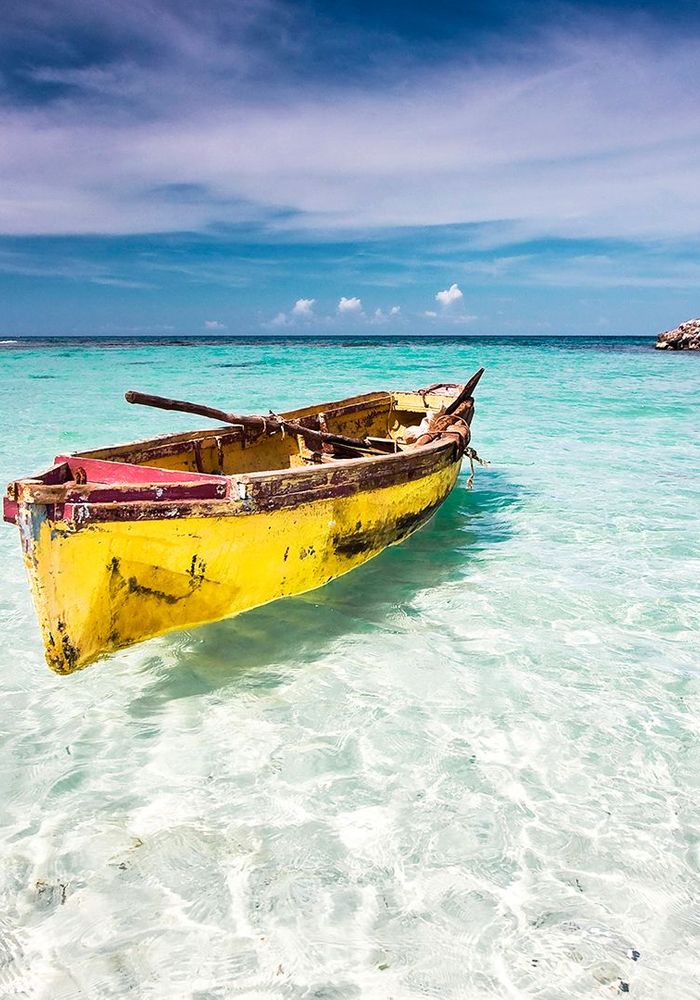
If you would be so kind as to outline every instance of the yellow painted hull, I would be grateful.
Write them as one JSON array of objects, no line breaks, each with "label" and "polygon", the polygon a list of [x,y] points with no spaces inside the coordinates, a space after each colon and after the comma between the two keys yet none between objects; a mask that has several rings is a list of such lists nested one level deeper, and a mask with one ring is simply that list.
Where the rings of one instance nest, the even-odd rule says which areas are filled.
[{"label": "yellow painted hull", "polygon": [[[454,487],[468,440],[473,403],[470,396],[454,418],[443,412],[458,386],[407,393],[373,393],[285,414],[308,426],[371,442],[362,455],[310,450],[304,438],[231,426],[176,435],[57,458],[54,467],[43,474],[11,483],[5,501],[5,519],[17,523],[49,666],[60,674],[70,673],[111,652],[155,636],[225,618],[280,598],[310,591],[351,570],[422,526]],[[409,430],[427,415],[439,429],[408,445]]]},{"label": "yellow painted hull", "polygon": [[358,566],[423,524],[454,486],[460,465],[458,460],[435,473],[412,482],[359,493],[353,496],[321,500],[285,510],[237,516],[190,517],[97,524],[75,532],[70,524],[43,520],[26,560],[50,666],[61,674],[83,667],[104,654],[160,634],[218,620],[283,597],[309,591]]}]

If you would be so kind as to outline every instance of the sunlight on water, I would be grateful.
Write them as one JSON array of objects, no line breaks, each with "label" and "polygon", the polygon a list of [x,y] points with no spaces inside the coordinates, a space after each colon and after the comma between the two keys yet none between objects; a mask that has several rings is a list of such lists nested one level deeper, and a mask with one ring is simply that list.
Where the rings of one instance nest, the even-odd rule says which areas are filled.
[{"label": "sunlight on water", "polygon": [[81,997],[419,998],[606,997],[628,990],[634,998],[698,997],[700,704],[698,687],[700,454],[697,357],[659,356],[645,346],[562,342],[352,344],[247,343],[117,348],[4,346],[0,355],[3,480],[38,470],[59,453],[193,426],[191,418],[128,407],[120,394],[131,387],[251,411],[337,398],[354,392],[464,378],[483,363],[473,443],[492,463],[468,493],[465,478],[432,522],[410,540],[322,590],[204,628],[153,640],[67,679],[45,669],[14,528],[3,530],[1,784],[0,995],[64,1000]]}]

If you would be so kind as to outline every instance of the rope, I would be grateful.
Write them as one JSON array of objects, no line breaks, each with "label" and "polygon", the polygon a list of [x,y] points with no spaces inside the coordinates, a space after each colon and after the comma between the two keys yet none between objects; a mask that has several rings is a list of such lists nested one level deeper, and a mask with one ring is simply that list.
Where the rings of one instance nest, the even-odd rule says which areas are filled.
[{"label": "rope", "polygon": [[475,471],[474,462],[475,462],[482,467],[487,467],[491,464],[486,460],[481,458],[473,447],[466,447],[464,454],[469,459],[470,465],[470,475],[467,484],[467,489],[471,490],[473,486]]},{"label": "rope", "polygon": [[[270,409],[268,415],[267,419],[263,417],[264,433],[267,434],[267,420],[274,421],[279,423],[283,439],[285,436],[285,429],[283,420],[280,416]],[[271,432],[272,434],[276,433],[276,430]]]},{"label": "rope", "polygon": [[452,422],[459,421],[465,425],[471,431],[470,425],[465,418],[458,414],[453,414],[455,415],[450,415]]}]

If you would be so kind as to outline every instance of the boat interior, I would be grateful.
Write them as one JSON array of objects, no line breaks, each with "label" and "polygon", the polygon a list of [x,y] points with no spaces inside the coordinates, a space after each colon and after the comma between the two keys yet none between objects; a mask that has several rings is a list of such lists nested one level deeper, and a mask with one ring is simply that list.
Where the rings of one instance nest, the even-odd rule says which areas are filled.
[{"label": "boat interior", "polygon": [[166,470],[215,476],[262,472],[338,460],[366,458],[368,454],[392,453],[407,447],[404,436],[408,428],[418,426],[428,412],[438,412],[445,401],[445,395],[383,392],[367,394],[335,403],[317,405],[285,412],[282,416],[309,428],[368,441],[371,448],[363,453],[338,443],[316,448],[299,435],[232,425],[188,432],[125,445],[83,452],[71,457],[117,462]]},{"label": "boat interior", "polygon": [[170,435],[56,457],[54,466],[45,473],[9,484],[5,507],[5,519],[15,520],[17,499],[28,491],[39,503],[42,495],[48,500],[55,487],[80,486],[88,488],[91,499],[97,500],[105,485],[114,484],[127,488],[160,483],[167,489],[185,483],[199,485],[203,491],[214,488],[218,477],[292,469],[310,465],[365,459],[401,451],[410,446],[405,437],[407,430],[418,426],[426,415],[438,412],[460,387],[447,384],[413,392],[383,392],[360,395],[345,400],[287,411],[281,416],[305,427],[368,442],[362,450],[339,443],[314,445],[300,435],[278,431],[271,433],[264,427],[222,426]]}]

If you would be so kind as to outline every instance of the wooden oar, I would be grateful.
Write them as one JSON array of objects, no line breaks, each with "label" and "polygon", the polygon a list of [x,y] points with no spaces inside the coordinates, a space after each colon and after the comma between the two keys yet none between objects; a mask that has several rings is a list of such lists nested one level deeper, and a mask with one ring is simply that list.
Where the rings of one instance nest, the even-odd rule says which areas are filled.
[{"label": "wooden oar", "polygon": [[283,430],[288,433],[299,435],[308,441],[318,444],[331,444],[375,454],[385,454],[365,440],[357,439],[312,429],[292,421],[285,420],[277,416],[241,415],[230,413],[210,406],[133,391],[125,393],[126,402],[162,409],[190,413],[210,418],[225,423],[265,430],[272,432]]}]

